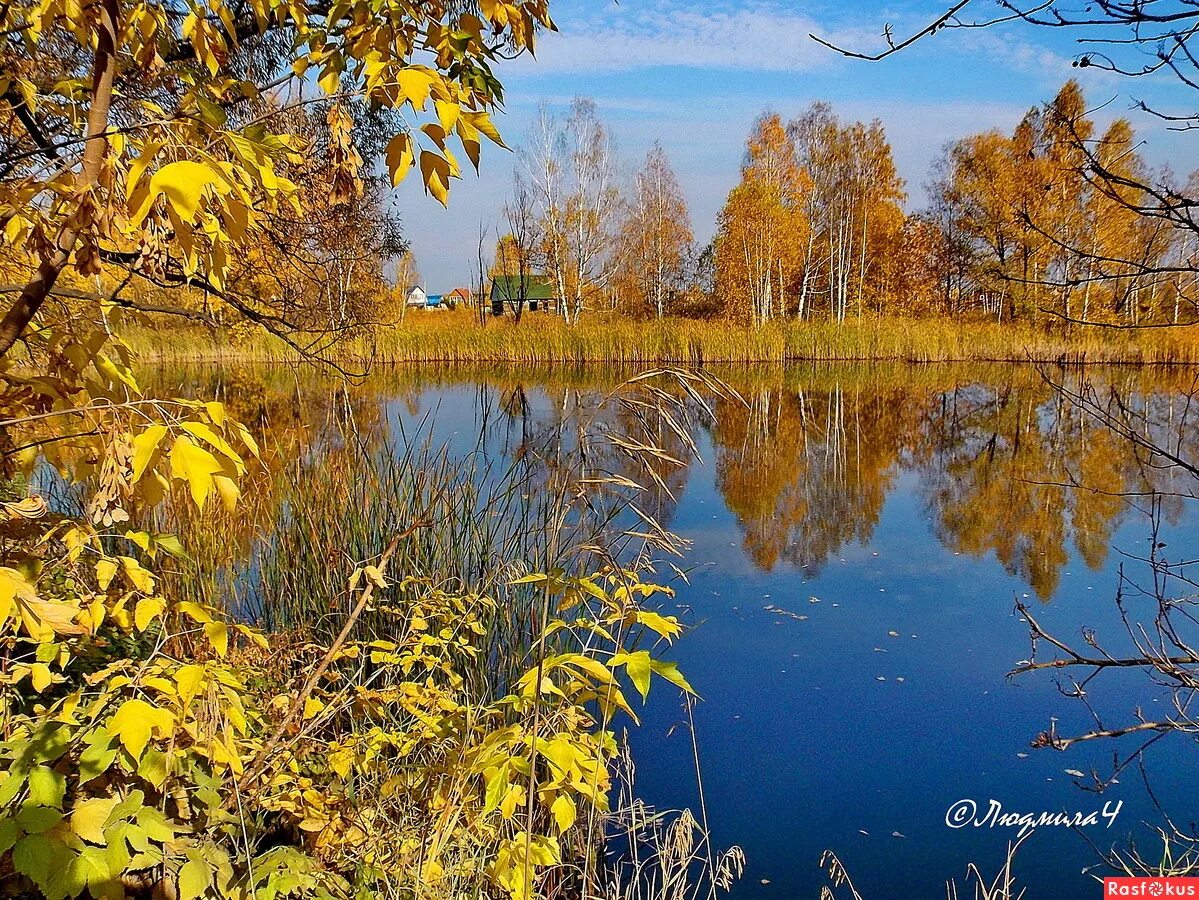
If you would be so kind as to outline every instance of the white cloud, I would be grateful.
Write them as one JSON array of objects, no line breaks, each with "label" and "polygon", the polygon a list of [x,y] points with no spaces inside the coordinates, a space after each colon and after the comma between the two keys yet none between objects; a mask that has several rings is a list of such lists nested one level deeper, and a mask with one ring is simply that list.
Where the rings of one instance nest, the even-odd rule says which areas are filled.
[{"label": "white cloud", "polygon": [[[624,0],[620,3],[589,4],[586,9],[570,7],[554,11],[562,32],[543,36],[538,47],[537,61],[527,63],[539,73],[624,71],[659,66],[748,71],[801,72],[830,67],[839,58],[810,39],[809,33],[827,30],[814,19],[773,3],[727,4],[690,4],[669,0]],[[860,35],[838,32],[832,35],[835,40],[853,41]]]}]

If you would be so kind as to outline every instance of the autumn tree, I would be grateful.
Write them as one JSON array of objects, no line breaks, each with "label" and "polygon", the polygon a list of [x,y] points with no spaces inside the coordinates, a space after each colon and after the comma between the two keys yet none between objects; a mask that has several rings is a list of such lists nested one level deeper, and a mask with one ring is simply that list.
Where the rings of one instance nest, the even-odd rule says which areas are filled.
[{"label": "autumn tree", "polygon": [[24,276],[0,325],[0,353],[5,353],[28,329],[65,272],[107,276],[106,297],[148,276],[170,285],[199,288],[281,334],[288,330],[285,317],[244,304],[225,293],[230,261],[239,248],[262,237],[265,215],[296,200],[298,187],[280,169],[301,162],[307,142],[286,130],[285,112],[313,102],[310,92],[289,89],[309,77],[328,99],[330,198],[354,195],[363,161],[356,145],[351,108],[359,98],[379,109],[408,110],[419,127],[409,130],[397,116],[384,150],[393,182],[418,163],[428,191],[442,201],[461,169],[449,141],[476,164],[482,137],[500,141],[489,115],[500,95],[489,65],[505,42],[518,52],[532,45],[537,28],[551,25],[544,0],[487,4],[485,17],[437,1],[405,4],[387,16],[376,15],[368,4],[312,7],[283,2],[194,4],[183,12],[155,2],[108,0],[83,12],[69,3],[5,5],[0,57],[6,88],[1,106],[8,119],[0,193],[6,244],[27,254]]},{"label": "autumn tree", "polygon": [[[1153,178],[1137,152],[1135,135],[1127,120],[1115,119],[1098,141],[1091,138],[1095,127],[1085,114],[1085,101],[1076,82],[1068,82],[1051,102],[1029,111],[1009,137],[995,131],[968,137],[952,145],[934,190],[934,203],[945,243],[955,245],[951,269],[968,272],[975,307],[996,311],[997,318],[1014,317],[1051,322],[1082,320],[1134,324],[1152,319],[1160,321],[1171,314],[1170,274],[1162,271],[1182,232],[1161,219],[1138,213],[1151,200],[1140,185]],[[1108,174],[1098,178],[1095,166]]]},{"label": "autumn tree", "polygon": [[649,308],[658,319],[664,316],[672,302],[684,289],[684,269],[693,237],[687,205],[666,153],[660,144],[656,143],[647,155],[643,168],[636,176],[631,200],[621,227],[618,243],[621,249],[618,275],[624,284],[627,304],[632,307]]},{"label": "autumn tree", "polygon": [[880,309],[894,272],[890,267],[903,225],[904,188],[893,161],[891,150],[880,122],[842,124],[827,103],[817,103],[788,125],[788,134],[795,145],[798,163],[807,174],[809,188],[803,201],[808,228],[803,247],[802,278],[799,290],[799,314],[810,314],[818,298],[824,302],[832,318],[843,321],[853,308],[860,314],[869,304]]},{"label": "autumn tree", "polygon": [[790,302],[792,289],[801,265],[801,248],[805,242],[809,225],[802,206],[808,180],[796,157],[795,146],[777,113],[760,116],[749,138],[739,184],[731,191],[719,216],[715,245],[716,289],[725,310],[760,324],[796,311]]},{"label": "autumn tree", "polygon": [[[1021,181],[1018,186],[1034,191],[1036,184],[1055,202],[1047,217],[1029,221],[1030,244],[1042,239],[1050,246],[1020,275],[1024,305],[1069,321],[1092,321],[1078,314],[1077,294],[1081,286],[1088,313],[1095,308],[1086,295],[1086,285],[1114,280],[1117,294],[1130,287],[1127,273],[1138,272],[1133,302],[1126,304],[1122,324],[1132,326],[1193,321],[1199,304],[1195,291],[1199,261],[1193,249],[1199,237],[1199,177],[1177,178],[1168,171],[1124,166],[1127,156],[1106,154],[1107,140],[1093,140],[1093,127],[1084,114],[1079,87],[1071,81],[1045,111],[1027,122],[1015,157],[1028,150],[1022,169],[1041,169],[1041,180]],[[955,29],[999,29],[1015,23],[1072,35],[1078,46],[1073,65],[1081,69],[1097,68],[1120,78],[1173,80],[1192,100],[1199,89],[1199,56],[1194,45],[1199,14],[1193,2],[1104,0],[1080,6],[1054,0],[1035,2],[1005,1],[999,14],[984,11],[980,0],[958,0],[908,37],[898,37],[886,28],[886,46],[877,52],[838,47],[818,36],[815,40],[847,56],[876,61],[901,52],[934,34]],[[1139,239],[1113,255],[1101,256],[1086,223],[1096,209],[1084,196],[1097,192],[1144,221]],[[1193,132],[1199,123],[1194,103],[1177,109],[1159,108],[1139,99],[1136,105],[1180,132]],[[1038,145],[1033,133],[1040,130],[1049,140]]]},{"label": "autumn tree", "polygon": [[619,201],[617,178],[618,162],[611,134],[599,118],[594,100],[576,97],[565,120],[559,121],[543,105],[524,151],[524,164],[537,203],[544,258],[548,274],[554,279],[561,302],[560,311],[569,325],[577,323],[589,301],[605,291],[615,269],[612,251],[615,239]]}]

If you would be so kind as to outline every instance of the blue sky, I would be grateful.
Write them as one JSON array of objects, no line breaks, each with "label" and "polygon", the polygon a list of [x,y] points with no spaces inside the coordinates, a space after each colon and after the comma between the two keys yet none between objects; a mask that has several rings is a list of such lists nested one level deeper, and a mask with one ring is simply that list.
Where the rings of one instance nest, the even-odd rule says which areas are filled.
[{"label": "blue sky", "polygon": [[[1050,98],[1067,78],[1079,77],[1098,121],[1128,115],[1146,143],[1142,151],[1154,164],[1170,163],[1181,173],[1194,166],[1194,140],[1169,131],[1149,116],[1129,109],[1135,98],[1183,109],[1192,104],[1166,75],[1152,81],[1119,79],[1100,70],[1072,68],[1076,34],[1015,24],[984,30],[948,30],[880,63],[847,60],[809,39],[809,31],[857,49],[878,49],[885,23],[900,37],[919,28],[945,9],[937,0],[816,2],[689,2],[674,0],[557,0],[551,4],[560,32],[542,37],[536,59],[520,59],[498,70],[506,87],[507,108],[498,123],[510,145],[520,145],[541,100],[563,111],[577,95],[591,96],[611,129],[630,178],[655,140],[662,141],[683,186],[697,238],[707,240],[724,197],[736,181],[745,138],[754,119],[766,109],[790,117],[815,100],[828,100],[844,119],[882,119],[914,209],[922,206],[929,167],[946,142],[989,127],[1012,128],[1030,106]],[[470,280],[480,226],[489,228],[489,253],[516,159],[491,145],[485,151],[481,177],[471,171],[453,185],[448,212],[422,193],[417,177],[409,177],[393,198],[430,292],[446,292]],[[996,9],[988,0],[976,0],[981,15]]]}]

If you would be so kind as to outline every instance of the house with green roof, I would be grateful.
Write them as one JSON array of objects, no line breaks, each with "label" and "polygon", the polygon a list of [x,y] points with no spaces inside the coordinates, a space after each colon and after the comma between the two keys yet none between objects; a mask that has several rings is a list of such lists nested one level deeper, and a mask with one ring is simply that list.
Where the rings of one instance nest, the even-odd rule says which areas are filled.
[{"label": "house with green roof", "polygon": [[515,312],[518,307],[522,305],[531,312],[542,311],[552,312],[557,309],[559,300],[555,283],[550,276],[543,274],[527,274],[523,275],[498,275],[492,281],[489,298],[493,315],[499,316],[508,311]]}]

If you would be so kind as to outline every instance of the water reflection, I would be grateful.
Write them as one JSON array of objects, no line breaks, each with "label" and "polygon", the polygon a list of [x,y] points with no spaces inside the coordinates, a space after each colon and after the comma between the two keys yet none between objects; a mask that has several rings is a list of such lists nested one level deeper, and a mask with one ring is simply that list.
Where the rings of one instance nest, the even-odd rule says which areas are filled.
[{"label": "water reflection", "polygon": [[[849,543],[869,540],[897,477],[915,475],[938,540],[951,551],[995,559],[1045,600],[1057,590],[1072,547],[1093,570],[1106,560],[1114,531],[1129,509],[1122,494],[1166,493],[1168,515],[1177,517],[1191,478],[1110,426],[1113,419],[1160,446],[1184,448],[1196,437],[1189,401],[1194,377],[1182,372],[1141,369],[1051,371],[1025,366],[840,367],[718,372],[740,397],[711,397],[712,418],[692,402],[692,427],[702,429],[710,440],[716,484],[726,507],[735,516],[743,550],[755,566],[766,573],[786,563],[814,576]],[[592,373],[495,373],[415,369],[380,371],[359,384],[326,379],[305,371],[246,367],[220,371],[159,373],[164,382],[192,393],[217,395],[243,420],[269,435],[270,456],[245,527],[247,536],[271,527],[271,471],[307,458],[337,474],[345,453],[376,449],[385,441],[412,440],[438,421],[437,435],[450,435],[459,450],[529,468],[532,490],[547,486],[561,470],[582,464],[589,477],[627,479],[649,487],[639,506],[649,516],[669,528],[692,470],[674,463],[688,457],[688,449],[671,429],[633,404],[611,401],[617,376]],[[633,433],[666,450],[666,456],[652,460],[622,451],[609,437]],[[1089,409],[1065,398],[1059,388],[1088,401]]]},{"label": "water reflection", "polygon": [[[617,373],[445,371],[425,368],[378,372],[353,385],[286,370],[161,373],[177,388],[223,397],[235,414],[269,436],[267,460],[246,492],[246,514],[220,536],[219,558],[280,542],[281,529],[327,528],[288,517],[280,485],[317,484],[322,518],[356,504],[372,522],[389,514],[386,492],[357,483],[363,454],[389,454],[425,440],[448,445],[449,460],[482,459],[502,470],[518,466],[531,502],[512,507],[505,554],[535,553],[520,540],[523,514],[560,479],[579,473],[651,486],[638,502],[643,512],[695,541],[680,611],[696,627],[671,650],[705,698],[695,716],[716,843],[745,845],[751,869],[737,896],[785,899],[819,895],[821,851],[832,847],[845,859],[865,897],[928,896],[972,860],[993,871],[1008,835],[944,827],[945,809],[965,796],[1035,811],[1080,807],[1080,792],[1064,771],[1108,764],[1110,747],[1082,746],[1065,755],[1030,749],[1029,742],[1056,715],[1066,735],[1094,727],[1088,712],[1068,703],[1051,679],[1004,677],[1029,652],[1027,628],[1012,613],[1012,593],[1027,592],[1052,603],[1037,612],[1056,633],[1075,634],[1082,625],[1107,638],[1125,629],[1114,603],[1117,551],[1143,551],[1147,528],[1136,507],[1159,503],[1183,535],[1196,524],[1182,515],[1194,478],[1150,445],[1184,460],[1196,437],[1190,400],[1195,377],[1183,371],[1113,369],[1063,372],[1022,366],[841,367],[719,371],[739,396],[677,394],[677,416],[688,419],[704,464],[683,468],[687,442],[637,404],[611,401]],[[631,739],[646,799],[666,806],[695,805],[690,737],[669,697],[652,699]],[[1081,871],[1096,858],[1075,836],[1058,830],[1031,843],[1020,866],[1025,877],[1063,897],[1094,896],[1095,887]],[[1194,810],[1193,747],[1178,743],[1154,759],[1155,797]],[[1142,679],[1103,685],[1102,702],[1115,716],[1169,702]],[[1128,775],[1110,793],[1128,804],[1114,843],[1160,813],[1153,798]],[[648,470],[610,438],[636,435],[665,449]],[[385,521],[354,537],[356,554],[374,552],[394,523]],[[344,581],[344,557],[319,568],[331,597]],[[287,554],[276,562],[276,581],[311,596],[316,580],[289,583]],[[317,550],[345,544],[338,539],[290,542]]]}]

